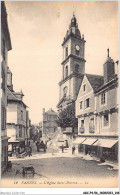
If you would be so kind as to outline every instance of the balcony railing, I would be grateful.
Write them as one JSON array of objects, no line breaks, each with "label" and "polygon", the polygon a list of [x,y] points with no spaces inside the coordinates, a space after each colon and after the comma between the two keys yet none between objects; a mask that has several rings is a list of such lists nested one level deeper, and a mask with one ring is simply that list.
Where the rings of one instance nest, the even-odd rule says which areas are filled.
[{"label": "balcony railing", "polygon": [[81,133],[84,133],[85,131],[84,125],[83,127],[82,125],[79,129],[80,134]]},{"label": "balcony railing", "polygon": [[93,125],[89,125],[89,133],[95,133],[95,126]]}]

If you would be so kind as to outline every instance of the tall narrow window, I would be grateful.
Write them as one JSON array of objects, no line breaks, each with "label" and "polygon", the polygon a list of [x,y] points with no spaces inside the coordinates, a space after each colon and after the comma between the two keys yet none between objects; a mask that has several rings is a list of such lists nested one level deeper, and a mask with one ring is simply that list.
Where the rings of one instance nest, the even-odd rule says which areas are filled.
[{"label": "tall narrow window", "polygon": [[90,98],[87,98],[85,101],[85,108],[91,107],[90,106]]},{"label": "tall narrow window", "polygon": [[68,55],[68,47],[66,47],[66,58]]},{"label": "tall narrow window", "polygon": [[80,109],[84,108],[83,107],[83,101],[81,101],[80,104]]},{"label": "tall narrow window", "polygon": [[104,126],[108,126],[109,124],[109,115],[107,114],[106,113],[103,117],[104,122],[103,120],[103,122]]},{"label": "tall narrow window", "polygon": [[79,66],[80,65],[76,64],[75,69],[76,72],[78,72],[79,68]]},{"label": "tall narrow window", "polygon": [[84,120],[81,120],[81,126],[83,129],[84,125]]},{"label": "tall narrow window", "polygon": [[5,78],[5,73],[3,69],[2,70],[2,88],[4,92],[5,90],[5,83],[6,85]]},{"label": "tall narrow window", "polygon": [[1,109],[1,129],[4,130],[5,130],[6,126],[6,110],[4,106],[2,106]]},{"label": "tall narrow window", "polygon": [[83,92],[87,91],[86,90],[86,84],[84,84],[83,87]]},{"label": "tall narrow window", "polygon": [[68,75],[68,66],[66,66],[65,69],[65,74],[67,78]]},{"label": "tall narrow window", "polygon": [[66,97],[68,89],[68,87],[66,85],[63,89],[63,93],[64,97]]},{"label": "tall narrow window", "polygon": [[106,102],[106,97],[104,92],[102,95],[101,93],[101,105],[105,104]]},{"label": "tall narrow window", "polygon": [[19,133],[19,137],[22,137],[22,126],[20,126]]},{"label": "tall narrow window", "polygon": [[21,120],[23,120],[23,111],[21,109]]}]

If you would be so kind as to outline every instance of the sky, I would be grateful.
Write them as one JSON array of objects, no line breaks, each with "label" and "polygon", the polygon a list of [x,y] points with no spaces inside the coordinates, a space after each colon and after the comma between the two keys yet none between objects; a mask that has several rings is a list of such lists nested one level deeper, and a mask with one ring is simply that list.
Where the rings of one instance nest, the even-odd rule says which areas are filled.
[{"label": "sky", "polygon": [[87,73],[103,75],[103,65],[107,58],[107,48],[110,48],[110,56],[114,61],[118,61],[118,2],[116,1],[77,1],[56,1],[52,2],[42,1],[6,1],[6,7],[8,15],[8,22],[12,45],[12,50],[8,52],[8,65],[13,74],[13,87],[16,92],[22,90],[25,96],[24,97],[24,101],[29,108],[30,118],[33,123],[38,124],[42,119],[42,110],[44,107],[46,111],[51,108],[57,112],[56,106],[59,101],[59,86],[58,84],[62,77],[62,47],[61,45],[68,29],[74,11],[76,17],[79,29],[81,33],[86,41],[85,48],[85,72]]}]

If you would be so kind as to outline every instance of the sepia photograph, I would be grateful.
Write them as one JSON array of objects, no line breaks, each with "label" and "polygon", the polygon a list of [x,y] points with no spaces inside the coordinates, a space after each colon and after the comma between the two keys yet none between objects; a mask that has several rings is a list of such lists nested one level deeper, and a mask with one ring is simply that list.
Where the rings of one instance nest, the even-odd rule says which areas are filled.
[{"label": "sepia photograph", "polygon": [[118,79],[119,75],[118,71],[119,61],[119,1],[1,1],[1,151],[1,188],[85,188],[108,188],[110,189],[119,187],[119,152],[118,147],[119,143],[118,118],[119,96]]}]

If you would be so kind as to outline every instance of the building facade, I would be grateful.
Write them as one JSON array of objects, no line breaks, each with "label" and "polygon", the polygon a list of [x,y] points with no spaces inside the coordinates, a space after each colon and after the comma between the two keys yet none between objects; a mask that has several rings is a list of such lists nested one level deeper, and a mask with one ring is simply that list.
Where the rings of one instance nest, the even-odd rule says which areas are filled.
[{"label": "building facade", "polygon": [[20,150],[24,150],[25,142],[29,137],[29,116],[26,104],[23,101],[23,95],[22,91],[18,92],[16,92],[13,90],[12,77],[12,73],[8,67],[7,85],[8,89],[7,87],[7,136],[10,137],[9,142],[8,140],[9,146],[9,152],[10,150],[14,153],[16,153],[16,147],[19,146],[20,148]]},{"label": "building facade", "polygon": [[8,158],[8,139],[6,125],[6,119],[7,101],[7,74],[8,56],[8,51],[10,51],[12,49],[11,42],[8,25],[7,20],[7,14],[5,4],[4,2],[1,2],[1,173],[2,173],[6,170],[7,166]]},{"label": "building facade", "polygon": [[104,74],[103,76],[94,75],[90,75],[86,74],[84,77],[76,102],[76,115],[78,119],[78,133],[79,137],[75,141],[78,145],[78,150],[85,153],[85,154],[90,153],[99,157],[111,160],[118,160],[118,77],[115,73],[115,65],[114,61],[110,58],[108,53],[108,57],[106,61],[103,66],[103,70]]},{"label": "building facade", "polygon": [[[66,109],[67,109],[68,105],[70,108],[70,106],[75,108],[75,103],[79,90],[85,71],[85,43],[84,36],[81,37],[81,35],[80,31],[78,27],[77,21],[75,16],[74,13],[69,26],[69,30],[67,32],[62,44],[63,52],[63,59],[61,64],[62,66],[62,78],[60,82],[59,83],[59,102],[57,106],[59,114]],[[64,134],[65,134],[72,138],[73,132],[77,131],[77,124],[75,125],[71,125],[73,124],[66,123],[66,125],[64,128]],[[75,113],[74,112],[72,117],[75,117]],[[65,126],[65,121],[64,124]]]},{"label": "building facade", "polygon": [[56,133],[57,129],[58,125],[57,127],[57,121],[56,123],[58,116],[58,114],[53,110],[51,109],[53,108],[49,109],[46,113],[45,110],[45,108],[43,108],[43,114],[42,129],[42,136],[49,140],[49,138],[51,139],[53,138],[55,133]]}]

